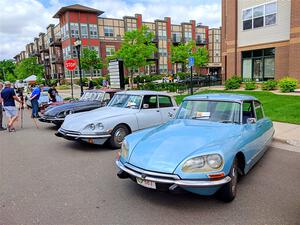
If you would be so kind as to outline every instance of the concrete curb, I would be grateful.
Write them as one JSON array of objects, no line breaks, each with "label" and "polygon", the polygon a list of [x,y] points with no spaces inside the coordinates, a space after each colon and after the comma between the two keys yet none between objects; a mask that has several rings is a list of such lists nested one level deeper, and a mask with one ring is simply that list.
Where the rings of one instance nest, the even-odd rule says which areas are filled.
[{"label": "concrete curb", "polygon": [[286,139],[280,138],[276,138],[278,137],[274,138],[273,136],[273,140],[276,141],[286,144],[296,147],[300,147],[299,145],[295,144],[294,145],[294,141]]}]

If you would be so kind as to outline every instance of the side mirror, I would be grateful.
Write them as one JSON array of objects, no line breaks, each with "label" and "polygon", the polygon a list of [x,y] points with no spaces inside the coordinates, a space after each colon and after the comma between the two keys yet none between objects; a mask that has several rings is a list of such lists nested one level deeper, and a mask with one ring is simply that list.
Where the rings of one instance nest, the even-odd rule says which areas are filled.
[{"label": "side mirror", "polygon": [[148,109],[149,108],[149,104],[143,104],[143,109]]},{"label": "side mirror", "polygon": [[256,118],[248,118],[247,121],[248,124],[255,124],[256,122]]}]

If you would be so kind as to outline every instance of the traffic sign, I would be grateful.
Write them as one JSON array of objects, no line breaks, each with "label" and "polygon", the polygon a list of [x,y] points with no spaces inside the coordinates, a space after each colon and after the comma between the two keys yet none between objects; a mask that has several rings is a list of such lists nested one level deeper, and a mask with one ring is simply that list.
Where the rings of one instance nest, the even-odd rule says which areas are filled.
[{"label": "traffic sign", "polygon": [[190,57],[188,58],[189,66],[190,67],[194,66],[194,57]]},{"label": "traffic sign", "polygon": [[70,71],[73,71],[77,66],[77,61],[73,59],[67,59],[69,60],[65,60],[64,64],[66,69]]}]

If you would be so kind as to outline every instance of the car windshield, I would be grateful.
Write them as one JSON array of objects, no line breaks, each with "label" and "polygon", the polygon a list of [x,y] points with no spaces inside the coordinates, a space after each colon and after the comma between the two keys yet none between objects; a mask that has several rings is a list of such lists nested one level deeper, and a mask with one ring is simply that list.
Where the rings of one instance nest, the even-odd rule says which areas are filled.
[{"label": "car windshield", "polygon": [[127,108],[138,109],[140,108],[140,104],[141,104],[142,97],[138,95],[137,95],[119,94],[116,94],[112,99],[109,104],[108,106],[113,107]]},{"label": "car windshield", "polygon": [[104,92],[86,92],[81,96],[80,100],[83,101],[102,101],[104,94]]},{"label": "car windshield", "polygon": [[210,101],[200,100],[189,100],[183,102],[177,114],[176,119],[188,119],[203,120],[224,123],[240,123],[240,104],[235,102],[216,101],[208,100]]}]

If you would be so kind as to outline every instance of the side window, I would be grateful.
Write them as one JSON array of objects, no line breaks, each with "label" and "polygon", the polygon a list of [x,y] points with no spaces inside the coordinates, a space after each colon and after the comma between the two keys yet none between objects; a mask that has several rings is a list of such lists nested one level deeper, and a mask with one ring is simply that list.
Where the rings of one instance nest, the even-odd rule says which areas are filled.
[{"label": "side window", "polygon": [[247,123],[247,119],[250,118],[255,118],[255,114],[254,113],[252,101],[246,101],[244,102],[243,103],[243,122],[244,124]]},{"label": "side window", "polygon": [[173,104],[171,98],[168,96],[159,96],[159,107],[162,108],[169,107],[173,107]]},{"label": "side window", "polygon": [[111,98],[111,97],[110,93],[105,93],[103,100],[103,101],[107,101],[108,102]]},{"label": "side window", "polygon": [[263,110],[261,104],[259,102],[255,101],[254,104],[255,105],[256,119],[259,120],[263,118],[264,118]]},{"label": "side window", "polygon": [[150,109],[157,108],[157,96],[155,95],[145,95],[143,99],[143,109]]}]

